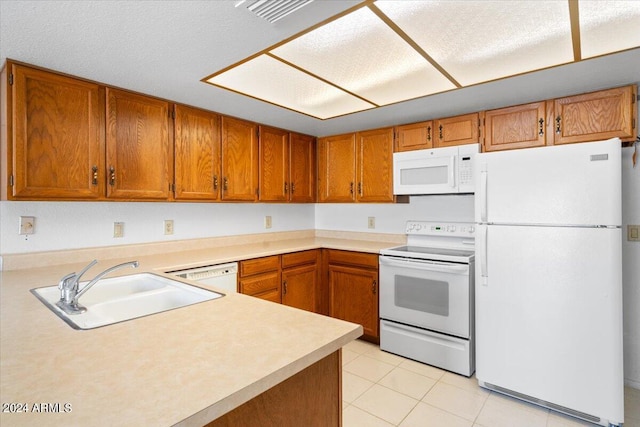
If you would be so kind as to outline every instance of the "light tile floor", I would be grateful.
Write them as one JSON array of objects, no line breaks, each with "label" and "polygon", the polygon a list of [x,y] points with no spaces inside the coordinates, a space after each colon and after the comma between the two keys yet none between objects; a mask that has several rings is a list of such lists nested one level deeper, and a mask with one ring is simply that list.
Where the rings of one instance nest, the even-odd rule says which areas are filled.
[{"label": "light tile floor", "polygon": [[[474,376],[469,378],[381,351],[379,346],[357,339],[345,346],[342,353],[343,373],[343,427],[387,427],[391,426],[410,427],[569,427],[594,425],[558,413],[480,388]],[[625,418],[624,427],[640,427],[640,390],[625,387]]]}]

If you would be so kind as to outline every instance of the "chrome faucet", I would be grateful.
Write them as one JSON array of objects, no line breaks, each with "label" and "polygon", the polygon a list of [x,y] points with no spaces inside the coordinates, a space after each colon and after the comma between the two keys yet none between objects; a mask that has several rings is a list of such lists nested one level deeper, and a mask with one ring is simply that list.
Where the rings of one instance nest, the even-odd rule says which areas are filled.
[{"label": "chrome faucet", "polygon": [[70,315],[83,313],[87,311],[86,307],[78,304],[78,299],[83,295],[101,279],[108,274],[116,270],[126,267],[138,268],[139,261],[133,261],[120,264],[107,269],[97,275],[80,290],[79,287],[79,281],[86,271],[98,263],[94,260],[78,273],[73,272],[64,276],[59,282],[58,287],[61,292],[61,298],[55,305]]}]

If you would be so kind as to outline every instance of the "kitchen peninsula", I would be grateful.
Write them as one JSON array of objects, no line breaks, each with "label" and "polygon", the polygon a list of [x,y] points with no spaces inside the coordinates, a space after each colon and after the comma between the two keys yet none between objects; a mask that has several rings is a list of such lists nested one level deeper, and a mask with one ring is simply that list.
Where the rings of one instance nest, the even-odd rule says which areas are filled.
[{"label": "kitchen peninsula", "polygon": [[[91,330],[74,330],[58,318],[28,291],[32,288],[56,284],[61,276],[84,267],[81,249],[70,262],[41,267],[6,270],[12,261],[7,259],[1,278],[1,395],[3,407],[0,423],[10,425],[175,425],[188,426],[217,425],[232,425],[247,416],[255,425],[267,425],[265,419],[278,425],[296,425],[296,417],[303,416],[305,425],[341,425],[341,347],[362,334],[362,326],[238,294],[231,294],[219,299]],[[149,271],[161,274],[172,267],[183,267],[193,262],[220,262],[314,248],[335,248],[374,252],[395,242],[308,237],[248,243],[240,239],[241,244],[220,246],[139,256],[140,266],[136,272]],[[101,266],[106,267],[128,259],[104,257],[99,260]],[[34,412],[34,408],[47,408],[47,413]]]}]

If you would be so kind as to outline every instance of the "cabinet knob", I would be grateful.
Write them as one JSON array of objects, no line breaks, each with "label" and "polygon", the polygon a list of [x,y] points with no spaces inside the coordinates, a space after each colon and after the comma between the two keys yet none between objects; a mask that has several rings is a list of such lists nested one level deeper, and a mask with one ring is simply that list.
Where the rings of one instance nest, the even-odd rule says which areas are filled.
[{"label": "cabinet knob", "polygon": [[287,194],[288,192],[288,184],[286,181],[284,184],[284,193]]},{"label": "cabinet knob", "polygon": [[291,185],[291,194],[294,194],[295,190],[295,183],[292,182]]},{"label": "cabinet knob", "polygon": [[109,170],[110,172],[110,185],[113,186],[115,185],[116,176],[115,173],[115,167],[111,166]]},{"label": "cabinet knob", "polygon": [[286,294],[287,292],[287,281],[284,281],[283,284],[283,294]]},{"label": "cabinet knob", "polygon": [[228,179],[229,178],[225,177],[223,179],[223,190],[226,191],[228,190]]},{"label": "cabinet knob", "polygon": [[443,127],[441,124],[439,127],[439,137],[441,141],[443,138]]},{"label": "cabinet knob", "polygon": [[378,281],[374,280],[372,286],[372,290],[373,294],[376,294],[377,290],[376,291],[377,286],[377,282]]},{"label": "cabinet knob", "polygon": [[362,184],[360,181],[358,184],[358,192],[359,196],[363,197],[363,191]]},{"label": "cabinet knob", "polygon": [[431,141],[431,126],[428,126],[427,129],[427,141]]},{"label": "cabinet knob", "polygon": [[354,183],[352,182],[350,182],[350,194],[352,194],[353,196],[354,192]]},{"label": "cabinet knob", "polygon": [[98,168],[95,164],[92,168],[92,185],[94,185],[94,186],[98,184]]},{"label": "cabinet knob", "polygon": [[555,134],[560,134],[561,132],[561,117],[562,116],[558,115],[555,120],[556,124]]},{"label": "cabinet knob", "polygon": [[213,180],[213,189],[216,190],[218,189],[218,179],[217,175],[214,175]]}]

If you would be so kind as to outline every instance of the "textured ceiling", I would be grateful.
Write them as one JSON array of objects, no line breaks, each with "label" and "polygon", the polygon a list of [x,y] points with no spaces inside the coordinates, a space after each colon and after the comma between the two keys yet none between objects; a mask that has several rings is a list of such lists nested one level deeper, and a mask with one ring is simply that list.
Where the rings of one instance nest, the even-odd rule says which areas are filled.
[{"label": "textured ceiling", "polygon": [[0,63],[9,58],[144,93],[238,117],[319,136],[441,117],[611,87],[640,81],[640,49],[629,51],[418,99],[333,119],[322,121],[214,87],[199,81],[206,75],[235,63],[359,3],[355,1],[316,1],[272,25],[243,8],[234,8],[234,1],[24,1],[0,0]]}]

